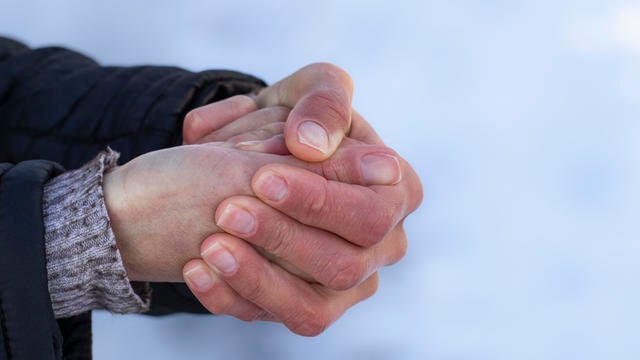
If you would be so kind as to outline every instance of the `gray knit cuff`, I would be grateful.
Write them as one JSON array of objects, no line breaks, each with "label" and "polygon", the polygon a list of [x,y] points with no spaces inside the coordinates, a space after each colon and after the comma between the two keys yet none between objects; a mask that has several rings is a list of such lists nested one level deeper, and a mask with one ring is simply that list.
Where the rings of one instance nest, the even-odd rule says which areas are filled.
[{"label": "gray knit cuff", "polygon": [[117,313],[145,312],[149,308],[150,294],[148,283],[130,283],[119,252],[116,243],[104,201],[102,186],[104,172],[116,165],[119,154],[111,149],[107,149],[81,168],[61,174],[45,184],[43,207],[48,278],[48,285],[54,312],[56,318],[65,318],[94,309],[104,309]]}]

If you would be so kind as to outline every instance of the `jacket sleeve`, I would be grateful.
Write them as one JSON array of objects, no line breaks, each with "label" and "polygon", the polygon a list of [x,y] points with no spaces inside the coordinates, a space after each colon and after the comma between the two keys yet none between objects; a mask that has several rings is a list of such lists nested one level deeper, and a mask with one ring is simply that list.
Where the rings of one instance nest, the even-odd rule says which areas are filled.
[{"label": "jacket sleeve", "polygon": [[48,292],[44,242],[44,228],[41,220],[42,206],[42,188],[44,183],[62,171],[60,166],[52,162],[40,160],[23,161],[15,166],[9,163],[0,163],[0,359],[12,359],[61,358],[61,333],[53,314]]},{"label": "jacket sleeve", "polygon": [[143,153],[180,144],[182,121],[187,112],[193,108],[237,94],[245,94],[259,89],[265,85],[262,81],[250,76],[230,71],[205,71],[196,73],[173,67],[151,66],[120,67],[99,65],[91,59],[68,49],[53,47],[32,50],[0,37],[0,159],[16,163],[22,160],[43,158],[55,161],[67,168],[76,168],[89,161],[107,145],[120,152],[122,161],[127,161]]},{"label": "jacket sleeve", "polygon": [[[91,59],[74,51],[57,47],[31,49],[16,41],[0,37],[0,162],[16,163],[31,159],[42,159],[56,162],[68,169],[76,169],[93,158],[101,150],[108,146],[119,151],[121,162],[125,162],[143,153],[181,144],[182,121],[187,112],[193,108],[231,96],[256,91],[265,86],[264,82],[251,76],[231,71],[205,71],[196,73],[174,67],[148,66],[125,67],[101,66]],[[206,312],[183,284],[152,284],[152,301],[150,314],[165,314],[175,312]],[[38,215],[32,221],[42,223]]]}]

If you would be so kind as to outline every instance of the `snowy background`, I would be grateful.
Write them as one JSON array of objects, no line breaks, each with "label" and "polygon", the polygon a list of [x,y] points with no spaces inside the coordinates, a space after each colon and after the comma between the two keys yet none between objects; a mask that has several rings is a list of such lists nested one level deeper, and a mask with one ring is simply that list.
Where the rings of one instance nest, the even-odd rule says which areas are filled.
[{"label": "snowy background", "polygon": [[615,0],[443,1],[172,1],[0,1],[0,32],[36,46],[60,44],[85,52],[104,64],[174,64],[190,69],[227,68],[250,72],[272,83],[311,61],[330,61],[346,69],[356,81],[355,106],[378,130],[386,141],[415,166],[425,185],[425,203],[407,222],[410,250],[403,262],[383,270],[379,294],[352,309],[320,337],[308,338],[292,335],[281,325],[242,322],[224,317],[178,315],[164,318],[94,313],[95,359],[636,359],[640,354],[640,2]]}]

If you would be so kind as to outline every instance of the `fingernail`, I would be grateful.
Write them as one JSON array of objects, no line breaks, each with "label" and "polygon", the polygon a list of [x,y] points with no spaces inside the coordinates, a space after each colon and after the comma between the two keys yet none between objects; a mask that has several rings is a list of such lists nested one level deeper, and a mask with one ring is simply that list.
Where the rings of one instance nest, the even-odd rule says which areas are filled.
[{"label": "fingernail", "polygon": [[204,260],[211,266],[218,270],[218,272],[225,273],[231,273],[236,270],[237,265],[236,261],[232,254],[226,249],[217,242],[214,242],[205,249],[201,254]]},{"label": "fingernail", "polygon": [[209,272],[202,265],[198,265],[193,268],[185,272],[185,275],[190,282],[200,291],[206,291],[210,289],[213,285],[215,281]]},{"label": "fingernail", "polygon": [[364,156],[361,160],[361,169],[364,180],[366,181],[368,185],[390,185],[398,183],[401,179],[401,173],[399,161],[396,157],[385,154],[370,154]]},{"label": "fingernail", "polygon": [[287,192],[287,184],[283,177],[280,176],[273,172],[269,171],[261,174],[256,181],[256,192],[266,198],[272,201],[277,202],[281,200],[286,196]]},{"label": "fingernail", "polygon": [[224,208],[219,217],[217,223],[219,226],[225,230],[236,233],[245,234],[252,232],[255,226],[255,220],[252,214],[242,208],[232,204],[227,204]]},{"label": "fingernail", "polygon": [[305,121],[299,125],[298,132],[298,139],[301,143],[313,148],[325,154],[329,152],[329,138],[327,133],[323,127],[316,123],[312,121]]}]

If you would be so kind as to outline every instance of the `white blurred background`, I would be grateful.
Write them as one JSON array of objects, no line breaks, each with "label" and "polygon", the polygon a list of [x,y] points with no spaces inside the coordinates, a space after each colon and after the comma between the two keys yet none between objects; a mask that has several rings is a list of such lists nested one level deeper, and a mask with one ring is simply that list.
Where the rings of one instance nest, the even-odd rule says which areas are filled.
[{"label": "white blurred background", "polygon": [[354,106],[370,121],[388,143],[412,163],[424,181],[425,204],[406,221],[411,248],[403,262],[382,271],[378,295],[352,309],[320,337],[306,338],[293,335],[280,325],[242,322],[224,317],[179,315],[163,318],[94,313],[94,358],[98,359],[640,359],[640,59],[640,1],[578,0],[324,1],[70,1],[0,0],[0,32],[36,46],[55,44],[72,47],[106,64],[172,64],[195,70],[226,68],[249,72],[272,83],[310,62],[330,61],[346,69],[356,81]]}]

